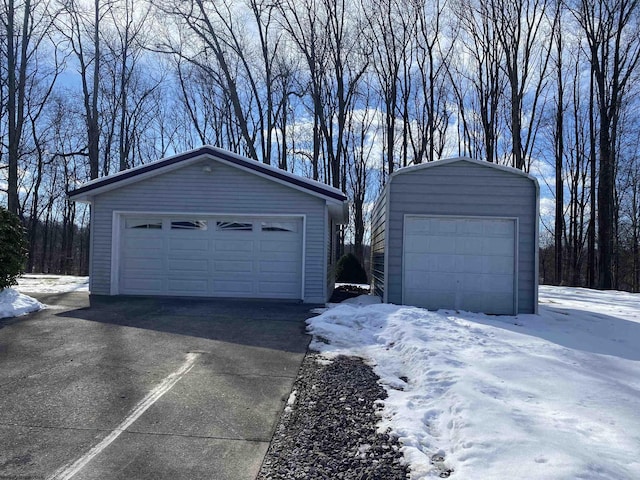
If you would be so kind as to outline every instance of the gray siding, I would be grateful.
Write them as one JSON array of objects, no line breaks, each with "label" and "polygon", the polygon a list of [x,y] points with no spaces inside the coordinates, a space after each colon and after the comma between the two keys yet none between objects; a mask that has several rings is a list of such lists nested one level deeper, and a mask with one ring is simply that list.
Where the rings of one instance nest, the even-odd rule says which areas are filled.
[{"label": "gray siding", "polygon": [[536,232],[537,217],[536,212],[537,193],[535,182],[524,176],[463,161],[408,171],[392,177],[388,187],[390,215],[385,225],[389,236],[388,248],[387,299],[389,303],[402,303],[402,263],[404,214],[419,214],[471,216],[515,217],[519,219],[518,297],[520,313],[533,313],[536,309]]},{"label": "gray siding", "polygon": [[373,292],[384,299],[385,261],[386,219],[387,197],[387,189],[385,188],[375,204],[372,213],[371,256],[371,283]]},{"label": "gray siding", "polygon": [[327,270],[326,283],[327,287],[326,294],[326,300],[329,300],[335,287],[335,279],[336,257],[335,252],[336,226],[327,209],[326,221],[328,226],[326,243],[327,249]]},{"label": "gray siding", "polygon": [[216,162],[204,161],[213,165],[211,173],[204,173],[200,162],[98,195],[94,198],[93,205],[91,287],[94,294],[110,295],[112,221],[113,211],[132,211],[190,213],[241,214],[306,214],[305,270],[304,301],[312,303],[321,303],[325,302],[326,269],[324,244],[325,240],[326,202],[321,199],[242,170]]}]

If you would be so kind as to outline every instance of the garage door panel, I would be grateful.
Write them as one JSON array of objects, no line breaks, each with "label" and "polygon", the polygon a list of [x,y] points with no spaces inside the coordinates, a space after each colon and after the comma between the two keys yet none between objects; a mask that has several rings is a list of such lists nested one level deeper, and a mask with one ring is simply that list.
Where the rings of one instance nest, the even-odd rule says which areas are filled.
[{"label": "garage door panel", "polygon": [[206,249],[187,249],[185,248],[177,250],[173,249],[170,246],[166,254],[168,258],[178,260],[188,260],[203,259],[207,259],[209,255],[209,250],[205,248]]},{"label": "garage door panel", "polygon": [[448,235],[457,232],[458,225],[455,220],[445,219],[431,219],[431,233],[436,234],[444,234]]},{"label": "garage door panel", "polygon": [[456,283],[457,279],[455,274],[441,273],[433,272],[429,274],[426,284],[427,290],[435,292],[439,292],[456,291]]},{"label": "garage door panel", "polygon": [[501,292],[513,290],[513,277],[510,275],[482,275],[482,281],[485,287],[485,291],[490,292],[497,291]]},{"label": "garage door panel", "polygon": [[[164,240],[161,238],[156,238],[149,236],[137,236],[133,237],[126,237],[124,244],[124,251],[162,251],[164,247]],[[159,232],[156,230],[151,230],[151,232]]]},{"label": "garage door panel", "polygon": [[133,258],[131,259],[125,259],[127,267],[127,271],[129,271],[133,277],[141,275],[145,276],[151,273],[158,273],[164,271],[164,266],[160,260],[154,261],[150,261],[149,259],[141,258]]},{"label": "garage door panel", "polygon": [[254,241],[251,239],[216,239],[214,246],[214,252],[232,252],[234,253],[243,252],[249,253],[254,251]]},{"label": "garage door panel", "polygon": [[457,258],[456,255],[445,254],[443,255],[435,256],[436,264],[435,271],[444,273],[451,272],[455,272],[456,268],[456,262]]},{"label": "garage door panel", "polygon": [[300,256],[300,252],[297,252],[294,250],[290,251],[284,252],[273,252],[265,253],[262,257],[273,261],[282,262],[288,264],[292,264],[299,265],[297,260]]},{"label": "garage door panel", "polygon": [[514,312],[515,242],[516,223],[511,219],[449,217],[451,218],[407,216],[405,222],[403,253],[403,302],[429,308],[448,308],[465,309],[490,313],[510,313]]},{"label": "garage door panel", "polygon": [[484,258],[471,255],[456,255],[456,260],[455,273],[463,273],[467,272],[473,274],[486,272],[484,265]]},{"label": "garage door panel", "polygon": [[247,273],[251,274],[253,271],[253,262],[246,260],[214,260],[214,267],[215,271],[227,274],[235,272],[243,273]]},{"label": "garage door panel", "polygon": [[476,292],[483,292],[485,284],[485,280],[483,274],[468,274],[468,273],[460,277],[461,287],[462,291],[465,292],[465,296],[471,293]]},{"label": "garage door panel", "polygon": [[417,235],[405,235],[404,239],[403,240],[405,250],[412,253],[418,251],[420,251],[420,248],[417,242],[419,242],[421,238]]},{"label": "garage door panel", "polygon": [[510,275],[514,273],[514,260],[512,256],[494,256],[492,257],[486,257],[482,258],[483,266],[483,272],[490,274],[501,274]]},{"label": "garage door panel", "polygon": [[[297,244],[296,237],[292,234],[286,235],[275,235],[281,238],[270,238],[267,240],[260,240],[260,251],[265,252],[290,252]],[[273,234],[269,234],[270,237]]]},{"label": "garage door panel", "polygon": [[298,277],[298,271],[297,265],[295,261],[277,261],[259,261],[259,272],[264,273],[287,274]]},{"label": "garage door panel", "polygon": [[151,278],[144,276],[137,276],[132,274],[124,280],[122,287],[127,291],[133,293],[151,293],[159,291],[162,289],[162,279],[156,278]]},{"label": "garage door panel", "polygon": [[478,251],[478,246],[482,241],[482,237],[474,236],[469,236],[465,237],[457,237],[454,239],[455,245],[455,254],[462,255],[474,254]]},{"label": "garage door panel", "polygon": [[267,294],[271,295],[276,294],[280,292],[285,291],[291,292],[287,298],[297,298],[298,295],[295,294],[295,289],[299,287],[296,281],[292,281],[288,282],[284,281],[266,281],[259,283],[258,289],[258,294]]},{"label": "garage door panel", "polygon": [[200,259],[168,259],[168,267],[170,271],[178,273],[183,272],[183,274],[202,273],[206,273],[208,270],[208,262]]},{"label": "garage door panel", "polygon": [[485,223],[484,232],[484,236],[497,237],[514,236],[515,227],[514,222],[494,222],[492,223]]},{"label": "garage door panel", "polygon": [[[456,254],[456,246],[455,242],[451,238],[444,236],[439,235],[430,237],[426,247],[430,253],[439,254]],[[422,243],[417,238],[416,244],[419,245]]]},{"label": "garage door panel", "polygon": [[[119,266],[119,292],[134,294],[178,295],[287,298],[300,298],[302,290],[302,253],[303,223],[299,217],[280,217],[266,220],[244,216],[215,216],[197,215],[197,217],[163,216],[156,215],[153,227],[126,227],[133,224],[127,216],[123,217],[124,227],[121,231]],[[136,218],[135,225],[149,225],[151,220]]]},{"label": "garage door panel", "polygon": [[201,295],[206,293],[208,289],[208,284],[207,280],[197,279],[186,277],[182,278],[178,277],[173,277],[168,280],[167,286],[169,294],[196,295],[200,294]]},{"label": "garage door panel", "polygon": [[254,283],[250,280],[244,281],[228,279],[230,280],[217,281],[213,281],[213,289],[216,296],[225,296],[248,297],[253,296],[253,287]]},{"label": "garage door panel", "polygon": [[486,255],[505,256],[513,258],[514,242],[513,238],[499,238],[496,237],[492,238],[484,238],[482,241],[482,253]]},{"label": "garage door panel", "polygon": [[170,237],[169,240],[169,251],[177,254],[179,252],[208,252],[208,238],[192,238]]},{"label": "garage door panel", "polygon": [[462,235],[469,236],[482,237],[484,230],[484,221],[480,220],[469,219],[464,221],[459,222],[457,232]]},{"label": "garage door panel", "polygon": [[281,273],[265,272],[261,272],[257,274],[258,283],[268,283],[270,282],[288,284],[293,283],[297,283],[300,277],[294,272]]}]

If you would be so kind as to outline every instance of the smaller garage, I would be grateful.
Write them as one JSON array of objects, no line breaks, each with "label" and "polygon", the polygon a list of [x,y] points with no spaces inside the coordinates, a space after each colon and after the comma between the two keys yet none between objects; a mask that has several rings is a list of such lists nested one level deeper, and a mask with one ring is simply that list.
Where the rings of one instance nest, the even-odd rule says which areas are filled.
[{"label": "smaller garage", "polygon": [[451,309],[507,315],[537,312],[538,296],[538,226],[539,188],[535,178],[519,170],[469,158],[454,158],[403,168],[392,174],[374,207],[372,222],[372,287],[384,302],[413,305],[430,309]]}]

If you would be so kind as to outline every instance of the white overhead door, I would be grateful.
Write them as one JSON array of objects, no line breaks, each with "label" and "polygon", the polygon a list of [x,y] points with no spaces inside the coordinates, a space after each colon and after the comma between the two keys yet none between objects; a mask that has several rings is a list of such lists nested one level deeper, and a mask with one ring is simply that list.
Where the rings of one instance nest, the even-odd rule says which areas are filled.
[{"label": "white overhead door", "polygon": [[404,222],[403,271],[403,303],[431,309],[446,308],[498,314],[511,314],[515,313],[516,232],[517,228],[515,219],[449,217],[406,215]]},{"label": "white overhead door", "polygon": [[303,223],[300,217],[204,216],[135,215],[122,217],[121,230],[119,273],[119,293],[126,294],[265,298],[302,299],[302,255]]}]

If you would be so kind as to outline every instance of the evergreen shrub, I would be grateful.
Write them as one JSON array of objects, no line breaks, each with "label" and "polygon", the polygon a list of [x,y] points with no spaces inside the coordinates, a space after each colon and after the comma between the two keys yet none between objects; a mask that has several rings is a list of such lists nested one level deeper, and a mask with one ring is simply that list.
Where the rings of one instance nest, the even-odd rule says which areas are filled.
[{"label": "evergreen shrub", "polygon": [[346,283],[367,284],[367,275],[363,267],[355,255],[351,253],[349,253],[342,256],[337,263],[336,268],[336,281],[340,283]]},{"label": "evergreen shrub", "polygon": [[17,283],[17,278],[24,270],[28,252],[24,233],[24,229],[18,217],[10,212],[5,208],[0,205],[0,291],[8,288]]}]

